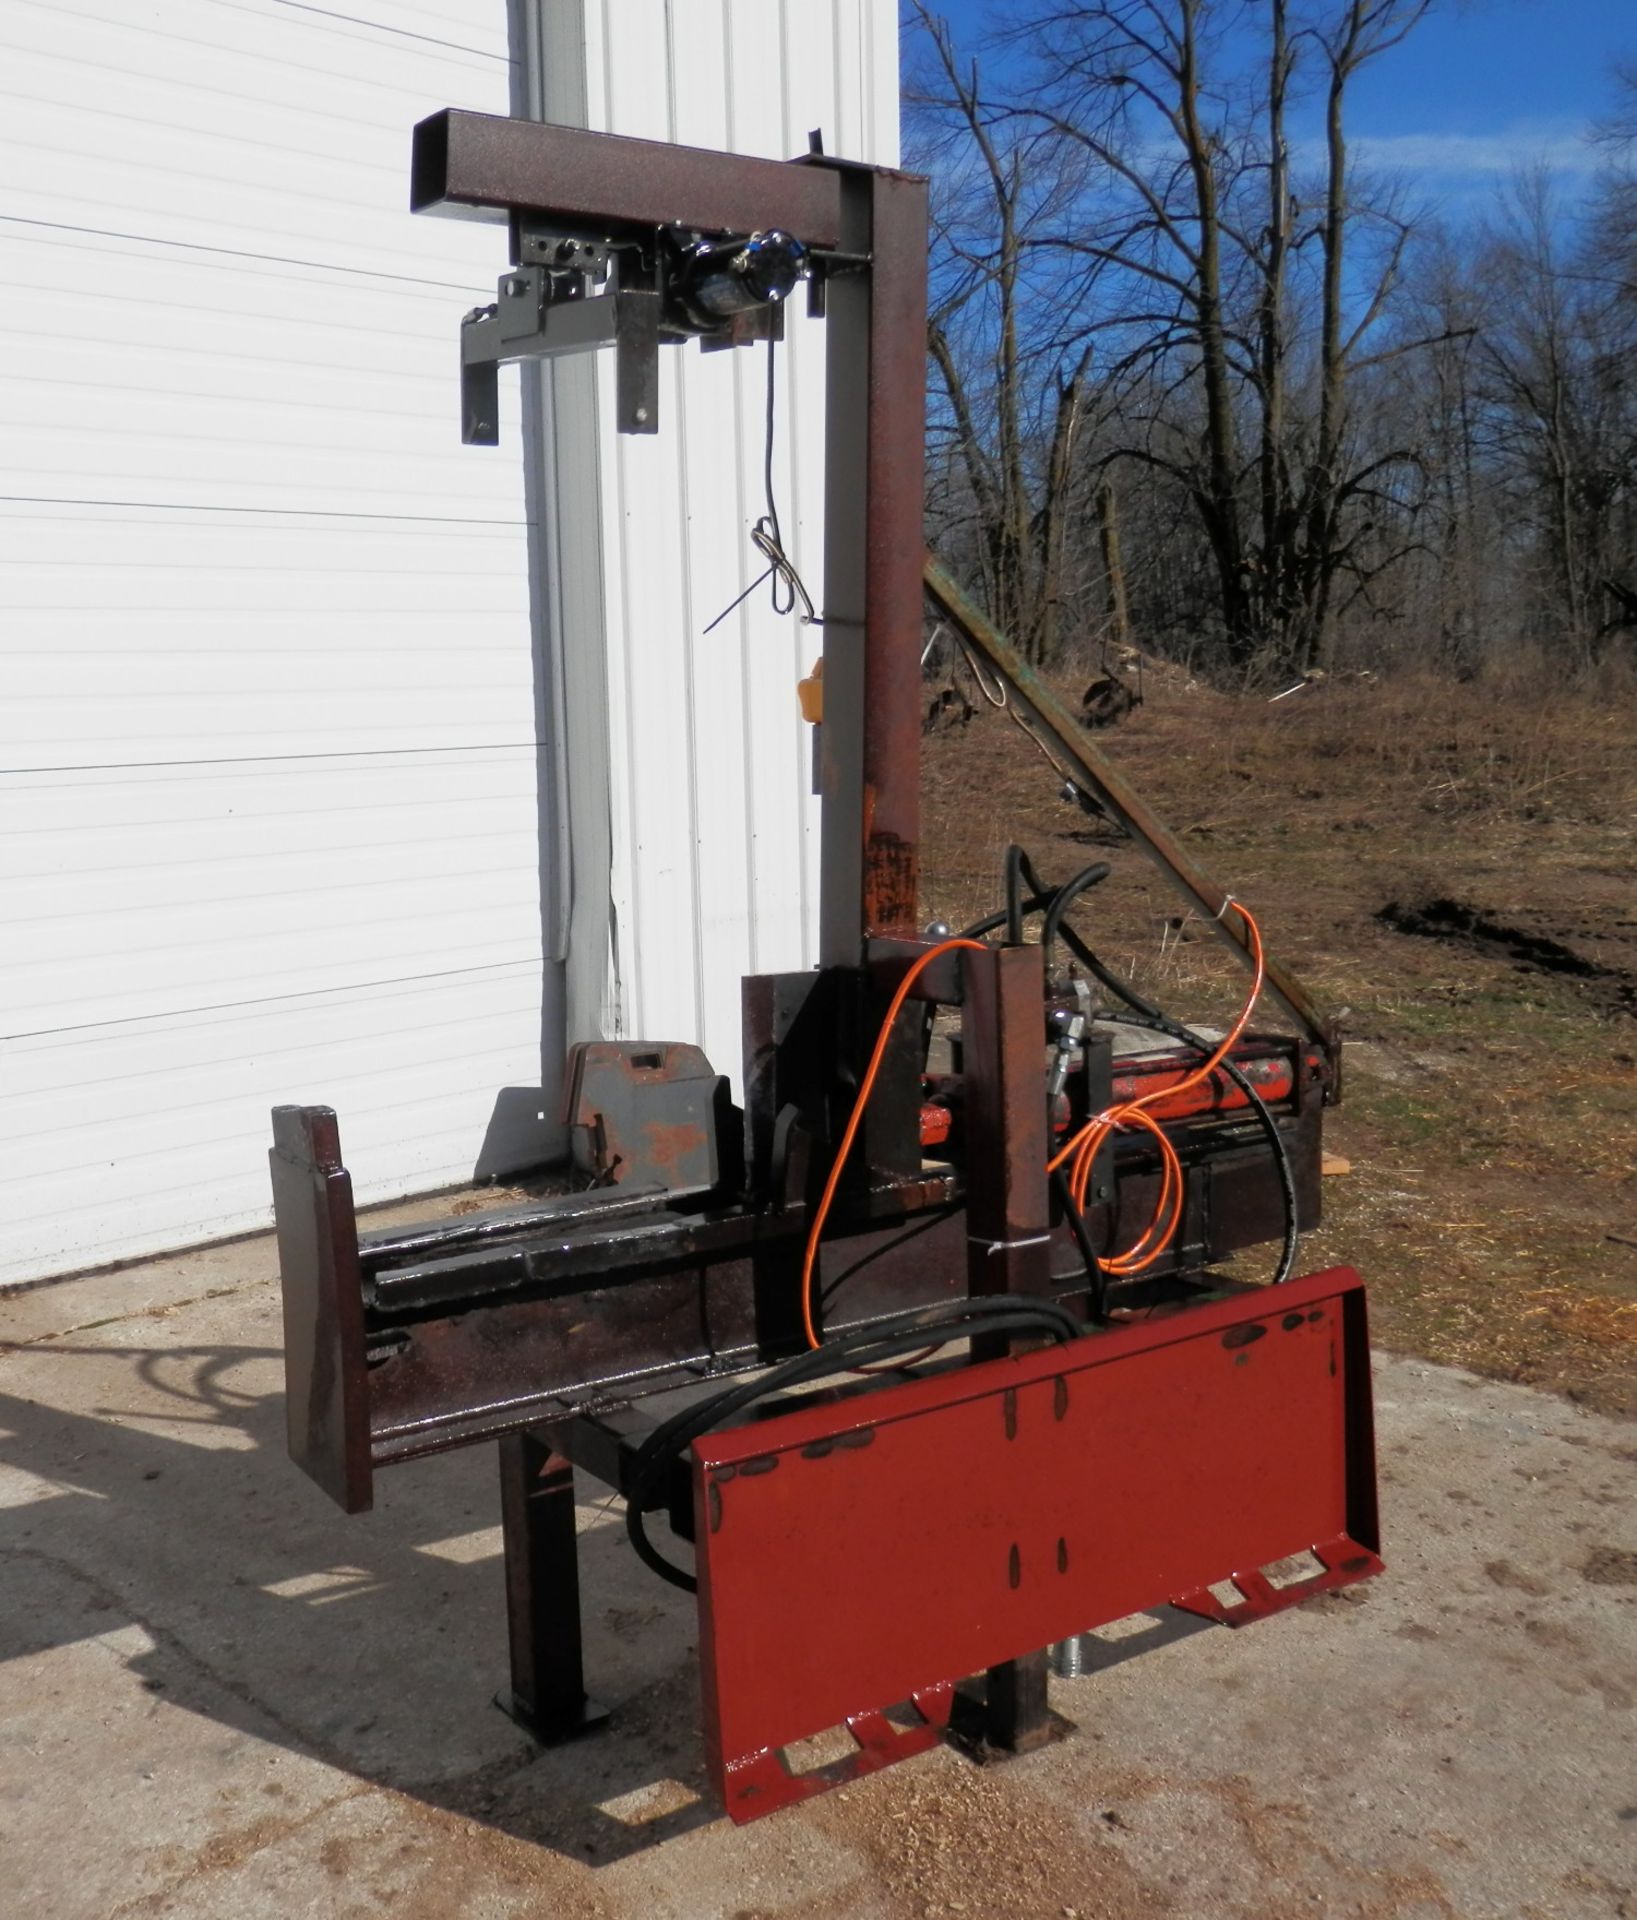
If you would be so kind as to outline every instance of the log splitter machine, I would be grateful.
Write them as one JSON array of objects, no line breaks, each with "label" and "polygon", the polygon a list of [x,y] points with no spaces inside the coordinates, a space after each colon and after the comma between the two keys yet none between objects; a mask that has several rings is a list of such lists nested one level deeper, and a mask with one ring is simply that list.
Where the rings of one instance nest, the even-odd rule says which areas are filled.
[{"label": "log splitter machine", "polygon": [[[704,1743],[713,1784],[733,1820],[746,1821],[967,1729],[971,1751],[1016,1753],[1050,1738],[1049,1649],[1166,1604],[1236,1626],[1380,1570],[1364,1291],[1348,1268],[1291,1277],[1296,1227],[1317,1220],[1322,1109],[1339,1094],[1338,1042],[1239,905],[1197,871],[1041,682],[923,555],[927,205],[924,179],[822,155],[777,162],[449,110],[415,129],[413,208],[506,223],[513,264],[460,330],[463,437],[494,443],[499,361],[612,346],[618,428],[655,433],[662,346],[778,337],[784,296],[801,280],[827,347],[819,965],[744,980],[743,1107],[696,1045],[602,1040],[570,1049],[565,1104],[582,1190],[412,1227],[360,1233],[330,1108],[277,1108],[271,1157],[283,1288],[289,1452],[345,1511],[369,1508],[375,1469],[460,1445],[499,1442],[514,1717],[545,1741],[594,1725],[582,1673],[573,1469],[621,1493],[633,1546],[664,1577],[697,1593]],[[1014,711],[1072,780],[1065,794],[1153,857],[1252,969],[1252,998],[1227,1033],[1204,1036],[1170,1022],[1103,963],[1065,912],[1105,866],[1050,888],[1014,848],[1003,909],[962,936],[916,931],[921,642],[927,597],[1006,687]],[[845,1761],[800,1773],[782,1750],[844,1724],[855,1744]],[[1222,1258],[1284,1235],[1275,1285],[1228,1280]],[[1295,1019],[1294,1036],[1249,1027],[1263,983]],[[650,1515],[692,1548],[692,1572],[649,1538]]]}]

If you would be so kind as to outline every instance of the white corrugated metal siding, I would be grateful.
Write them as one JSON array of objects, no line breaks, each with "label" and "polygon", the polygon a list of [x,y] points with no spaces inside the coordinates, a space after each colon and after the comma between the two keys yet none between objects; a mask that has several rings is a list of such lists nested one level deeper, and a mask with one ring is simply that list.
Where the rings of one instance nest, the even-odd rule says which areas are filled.
[{"label": "white corrugated metal siding", "polygon": [[[818,642],[755,599],[707,638],[702,629],[757,569],[746,531],[761,510],[763,355],[666,351],[660,436],[616,437],[607,365],[569,361],[506,383],[501,449],[461,449],[455,426],[455,325],[505,263],[497,230],[406,214],[409,128],[444,104],[503,113],[517,97],[553,119],[782,157],[821,125],[831,152],[878,161],[896,157],[896,17],[884,0],[514,0],[520,71],[509,68],[506,0],[166,0],[7,0],[0,12],[0,1081],[0,1280],[31,1278],[265,1225],[267,1109],[282,1099],[334,1103],[361,1197],[426,1189],[517,1158],[546,1141],[563,1024],[559,921],[567,919],[570,1030],[702,1039],[724,1069],[738,1068],[740,974],[812,958],[818,823],[793,688]],[[780,363],[777,483],[787,543],[816,589],[821,571],[822,339],[797,312]],[[565,777],[573,822],[573,889],[557,855]],[[538,458],[526,521],[518,414]]]},{"label": "white corrugated metal siding", "polygon": [[[610,953],[600,1022],[609,1033],[701,1041],[721,1071],[739,1071],[741,975],[810,964],[816,953],[818,812],[811,790],[810,734],[798,717],[795,684],[819,655],[818,631],[772,615],[764,587],[709,636],[703,629],[763,566],[747,536],[762,507],[766,348],[706,354],[691,346],[662,353],[661,432],[652,438],[614,435],[611,370],[598,367],[612,874],[612,937],[599,941],[577,875],[574,937],[582,952]],[[807,151],[809,129],[821,127],[829,153],[892,165],[898,158],[898,27],[892,0],[592,0],[586,10],[584,121],[596,129],[783,158]],[[787,312],[787,343],[779,349],[775,484],[785,542],[816,599],[821,598],[824,405],[823,333],[797,298]],[[598,1014],[577,991],[570,1020],[586,1031]]]},{"label": "white corrugated metal siding", "polygon": [[7,0],[0,12],[0,730],[4,947],[0,954],[0,1278],[27,1278],[265,1224],[268,1108],[289,1099],[335,1103],[362,1193],[381,1194],[469,1177],[504,1088],[540,1082],[543,1014],[556,990],[542,963],[536,711],[520,454],[461,449],[455,424],[455,325],[499,270],[490,233],[407,214],[409,128],[440,105],[509,109],[505,0],[341,0],[329,11],[265,0]]}]

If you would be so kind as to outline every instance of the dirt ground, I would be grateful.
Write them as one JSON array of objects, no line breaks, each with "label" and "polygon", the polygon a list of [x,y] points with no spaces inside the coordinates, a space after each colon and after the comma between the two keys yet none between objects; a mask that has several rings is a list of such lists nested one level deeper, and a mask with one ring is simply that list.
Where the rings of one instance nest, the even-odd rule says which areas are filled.
[{"label": "dirt ground", "polygon": [[[1344,1020],[1346,1092],[1326,1143],[1352,1170],[1325,1182],[1326,1217],[1302,1264],[1352,1263],[1371,1283],[1374,1338],[1386,1347],[1549,1388],[1606,1411],[1637,1414],[1637,697],[1423,679],[1316,683],[1281,700],[1223,695],[1164,667],[1144,674],[1144,704],[1121,726],[1089,736],[1131,778],[1205,869],[1253,907],[1269,943]],[[959,925],[998,904],[1006,841],[1023,841],[1049,881],[1106,856],[1117,870],[1076,909],[1076,923],[1101,953],[1181,1019],[1231,1009],[1244,977],[1210,932],[1139,854],[1058,797],[1059,779],[1010,717],[979,702],[975,718],[927,737],[923,872],[927,912]]]}]

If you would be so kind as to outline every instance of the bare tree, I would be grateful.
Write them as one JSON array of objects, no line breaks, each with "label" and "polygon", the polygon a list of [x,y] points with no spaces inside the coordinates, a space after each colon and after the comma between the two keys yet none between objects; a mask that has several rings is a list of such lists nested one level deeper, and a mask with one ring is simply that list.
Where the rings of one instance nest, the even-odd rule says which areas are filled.
[{"label": "bare tree", "polygon": [[1049,660],[1058,652],[1068,495],[1085,404],[1089,343],[1065,353],[1050,329],[1028,323],[1037,289],[1028,275],[1037,230],[1058,215],[1067,194],[1048,147],[1022,129],[1014,113],[985,97],[977,62],[961,60],[948,29],[923,0],[913,0],[930,58],[912,92],[925,156],[940,164],[934,215],[937,246],[929,320],[929,352],[941,384],[948,415],[933,427],[948,439],[942,470],[958,469],[966,513],[944,514],[946,530],[969,533],[988,607],[1030,660]]},{"label": "bare tree", "polygon": [[1495,310],[1481,342],[1483,393],[1489,411],[1493,456],[1506,477],[1521,559],[1532,571],[1539,636],[1566,643],[1576,660],[1588,663],[1611,632],[1626,629],[1630,616],[1632,516],[1637,480],[1637,306],[1573,256],[1552,179],[1538,170],[1517,179],[1502,219],[1489,230],[1480,269],[1494,291]]},{"label": "bare tree", "polygon": [[[1382,197],[1365,200],[1350,166],[1344,127],[1349,88],[1359,71],[1410,33],[1431,0],[1267,0],[1258,69],[1250,78],[1222,53],[1224,23],[1245,27],[1245,10],[1220,0],[1046,0],[1009,19],[1014,60],[1032,58],[1027,84],[983,101],[926,0],[915,3],[940,60],[945,101],[984,159],[994,237],[989,272],[1005,316],[998,338],[1028,341],[1039,322],[1020,293],[1046,285],[1054,353],[1081,357],[1062,394],[1084,381],[1091,344],[1100,342],[1096,402],[1124,424],[1096,450],[1099,463],[1144,466],[1181,492],[1211,551],[1221,652],[1234,667],[1309,665],[1327,650],[1340,580],[1359,581],[1367,564],[1361,534],[1381,478],[1409,449],[1365,449],[1351,429],[1347,389],[1355,374],[1420,343],[1382,337],[1411,230]],[[1306,210],[1286,128],[1291,101],[1304,86],[1323,95],[1325,147],[1313,212]],[[934,336],[934,357],[952,394],[966,374],[956,338]],[[1003,494],[1008,454],[1019,443],[1002,420],[995,436]],[[1018,220],[1021,187],[1030,173],[1050,183]],[[1005,393],[1022,363],[1002,347],[995,385]],[[1003,128],[1010,162],[1002,163],[994,129]]]}]

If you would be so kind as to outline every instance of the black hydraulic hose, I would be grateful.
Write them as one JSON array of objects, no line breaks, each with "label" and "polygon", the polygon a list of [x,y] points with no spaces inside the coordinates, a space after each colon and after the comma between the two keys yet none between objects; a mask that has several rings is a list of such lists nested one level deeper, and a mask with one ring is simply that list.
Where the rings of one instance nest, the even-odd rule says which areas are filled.
[{"label": "black hydraulic hose", "polygon": [[[1001,908],[977,921],[961,931],[958,937],[965,939],[976,939],[981,938],[1007,924],[1009,915],[1009,908]],[[1044,910],[1049,906],[1053,896],[1048,890],[1031,894],[1021,902],[1021,913],[1025,917]]]},{"label": "black hydraulic hose", "polygon": [[1164,1023],[1167,1018],[1162,1011],[1104,963],[1072,927],[1065,925],[1060,928],[1061,936],[1071,952],[1104,987],[1145,1020],[1152,1023]]},{"label": "black hydraulic hose", "polygon": [[1074,1199],[1068,1176],[1061,1166],[1051,1172],[1050,1178],[1079,1251],[1084,1261],[1091,1286],[1092,1312],[1099,1321],[1106,1319],[1107,1274],[1092,1243],[1082,1210]]},{"label": "black hydraulic hose", "polygon": [[[1062,913],[1079,893],[1108,877],[1112,870],[1108,862],[1098,862],[1084,869],[1061,888],[1052,888],[1041,880],[1026,852],[1017,846],[1008,851],[1009,879],[1013,856],[1017,857],[1017,870],[1032,891],[1017,901],[1019,921],[1045,909],[1048,915],[1049,934],[1043,932],[1043,942],[1047,947],[1060,932],[1068,940],[1068,931],[1060,926]],[[961,931],[960,938],[981,938],[1005,925],[1009,928],[1013,909],[1010,897],[1007,906],[983,917]],[[1051,919],[1056,907],[1056,919]]]},{"label": "black hydraulic hose", "polygon": [[940,1342],[980,1332],[1044,1333],[1061,1342],[1085,1332],[1082,1322],[1054,1301],[1006,1296],[979,1296],[890,1315],[827,1339],[819,1348],[805,1351],[750,1379],[686,1407],[655,1429],[637,1453],[627,1491],[626,1525],[631,1544],[644,1563],[670,1583],[690,1592],[697,1589],[694,1576],[666,1559],[648,1539],[643,1520],[643,1506],[656,1478],[692,1441],[762,1397],[842,1371],[863,1358],[879,1361],[926,1349],[929,1335],[941,1336]]},{"label": "black hydraulic hose", "polygon": [[1018,849],[1020,867],[1024,880],[1036,894],[1047,894],[1052,891],[1041,878],[1034,866],[1031,858],[1025,849]]},{"label": "black hydraulic hose", "polygon": [[1047,910],[1042,931],[1042,945],[1045,951],[1045,966],[1049,978],[1055,946],[1067,908],[1084,892],[1109,877],[1113,869],[1109,862],[1103,861],[1088,866],[1057,890]]}]

